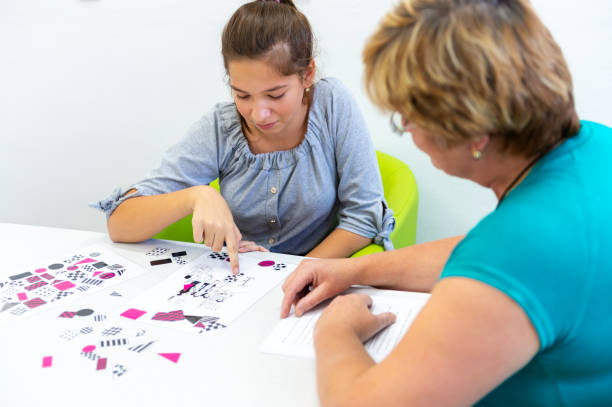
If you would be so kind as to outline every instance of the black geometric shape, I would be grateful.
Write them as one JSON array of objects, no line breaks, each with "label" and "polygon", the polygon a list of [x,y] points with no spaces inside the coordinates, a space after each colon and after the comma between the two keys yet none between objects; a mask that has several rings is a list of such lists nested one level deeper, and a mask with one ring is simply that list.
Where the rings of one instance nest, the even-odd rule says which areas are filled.
[{"label": "black geometric shape", "polygon": [[60,269],[64,267],[64,265],[59,263],[55,263],[48,266],[48,268],[52,270],[56,270]]},{"label": "black geometric shape", "polygon": [[154,266],[155,265],[160,265],[170,263],[172,263],[172,260],[169,258],[165,259],[163,259],[150,261],[150,265]]},{"label": "black geometric shape", "polygon": [[183,256],[187,255],[187,252],[185,251],[179,251],[181,252],[176,252],[172,253],[172,257],[176,257]]},{"label": "black geometric shape", "polygon": [[185,315],[184,318],[190,322],[190,323],[194,324],[201,320],[204,317],[200,316]]},{"label": "black geometric shape", "polygon": [[14,281],[26,277],[33,275],[31,274],[33,273],[27,272],[16,275],[10,276],[9,279]]},{"label": "black geometric shape", "polygon": [[94,266],[94,267],[98,269],[102,268],[103,267],[107,266],[107,263],[103,262],[98,262],[92,265]]},{"label": "black geometric shape", "polygon": [[88,316],[94,313],[94,310],[90,309],[82,309],[78,311],[77,310],[76,315],[83,317],[84,316]]}]

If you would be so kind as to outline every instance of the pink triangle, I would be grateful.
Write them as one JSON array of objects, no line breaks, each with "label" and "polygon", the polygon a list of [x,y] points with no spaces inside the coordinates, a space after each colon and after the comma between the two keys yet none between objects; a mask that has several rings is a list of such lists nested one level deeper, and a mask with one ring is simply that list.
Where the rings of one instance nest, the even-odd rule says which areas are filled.
[{"label": "pink triangle", "polygon": [[177,363],[181,354],[179,353],[159,353],[159,355],[173,362],[173,363]]},{"label": "pink triangle", "polygon": [[102,271],[96,271],[95,273],[94,271],[93,277],[97,276],[97,275],[102,273]]},{"label": "pink triangle", "polygon": [[89,258],[85,258],[87,259],[84,259],[76,263],[73,264],[82,264],[87,263],[96,262],[96,260]]}]

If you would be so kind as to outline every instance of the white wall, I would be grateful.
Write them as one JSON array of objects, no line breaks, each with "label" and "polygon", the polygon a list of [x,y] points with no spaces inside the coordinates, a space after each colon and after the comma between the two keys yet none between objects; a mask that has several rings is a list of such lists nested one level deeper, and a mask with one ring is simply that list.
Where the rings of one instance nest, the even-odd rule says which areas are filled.
[{"label": "white wall", "polygon": [[[0,221],[93,230],[105,230],[105,216],[87,207],[87,203],[102,198],[118,185],[124,186],[139,179],[158,162],[164,150],[174,143],[194,121],[217,101],[229,99],[220,54],[220,34],[223,24],[242,1],[162,0],[0,0],[0,209]],[[465,232],[496,205],[492,193],[466,181],[451,178],[432,167],[426,156],[415,149],[409,137],[398,138],[389,131],[387,119],[366,98],[362,86],[361,47],[378,21],[393,2],[389,0],[351,0],[317,1],[297,0],[297,4],[310,19],[318,38],[319,66],[322,75],[339,77],[355,91],[370,125],[377,148],[399,157],[411,166],[419,182],[420,198],[417,240],[424,241]],[[608,0],[569,1],[535,0],[534,5],[564,50],[574,76],[577,104],[581,117],[612,125],[612,110],[608,101],[612,91],[612,9]]]}]

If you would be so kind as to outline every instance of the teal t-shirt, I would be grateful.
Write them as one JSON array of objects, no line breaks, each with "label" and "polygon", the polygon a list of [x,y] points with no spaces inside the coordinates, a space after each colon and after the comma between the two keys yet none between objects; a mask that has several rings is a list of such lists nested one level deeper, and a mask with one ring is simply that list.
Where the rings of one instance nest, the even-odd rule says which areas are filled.
[{"label": "teal t-shirt", "polygon": [[541,159],[519,185],[509,193],[499,207],[480,222],[454,250],[440,277],[461,276],[476,279],[492,286],[508,295],[523,308],[539,335],[541,346],[535,357],[524,367],[481,400],[478,406],[612,406],[612,129],[596,123],[583,121],[580,132]]}]

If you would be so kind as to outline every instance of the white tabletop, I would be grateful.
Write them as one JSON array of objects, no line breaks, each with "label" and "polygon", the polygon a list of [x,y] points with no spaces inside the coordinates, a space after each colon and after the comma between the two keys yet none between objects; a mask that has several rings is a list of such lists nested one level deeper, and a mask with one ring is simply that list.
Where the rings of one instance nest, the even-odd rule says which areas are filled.
[{"label": "white tabletop", "polygon": [[[111,386],[98,384],[89,376],[61,373],[66,377],[58,377],[49,369],[36,369],[21,361],[31,360],[26,356],[35,353],[41,339],[24,334],[32,329],[27,319],[3,327],[0,336],[0,406],[114,406],[137,405],[167,406],[188,405],[255,406],[318,406],[315,376],[315,364],[313,360],[264,354],[259,351],[261,343],[278,321],[282,296],[281,288],[276,286],[221,334],[209,338],[177,333],[177,337],[191,350],[172,371],[152,372],[145,377],[127,382],[114,381]],[[5,276],[23,270],[35,262],[49,259],[97,242],[110,242],[105,234],[83,231],[0,223],[0,252],[2,259],[0,275]],[[128,293],[121,301],[127,301],[137,292],[160,281],[164,277],[153,272],[144,277],[124,282],[114,287]],[[296,263],[300,259],[293,256],[286,256],[287,262]]]}]

